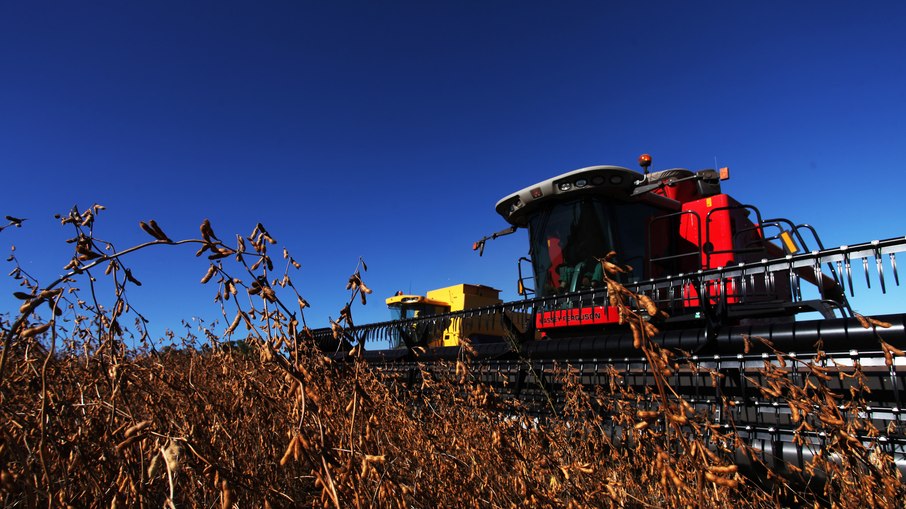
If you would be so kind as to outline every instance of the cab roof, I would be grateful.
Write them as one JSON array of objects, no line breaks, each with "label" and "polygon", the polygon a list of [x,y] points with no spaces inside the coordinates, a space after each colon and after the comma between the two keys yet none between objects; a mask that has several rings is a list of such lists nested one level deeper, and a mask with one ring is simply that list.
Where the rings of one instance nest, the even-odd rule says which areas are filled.
[{"label": "cab roof", "polygon": [[583,195],[598,195],[622,201],[629,201],[631,193],[639,183],[645,182],[645,175],[627,168],[618,166],[601,165],[587,167],[571,171],[545,180],[504,197],[496,204],[495,209],[508,223],[520,227],[525,227],[532,212],[550,203],[555,203]]}]

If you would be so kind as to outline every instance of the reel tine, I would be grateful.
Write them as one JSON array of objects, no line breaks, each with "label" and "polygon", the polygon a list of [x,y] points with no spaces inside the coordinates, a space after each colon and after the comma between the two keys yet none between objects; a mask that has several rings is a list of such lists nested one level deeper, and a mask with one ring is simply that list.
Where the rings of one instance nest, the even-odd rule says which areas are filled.
[{"label": "reel tine", "polygon": [[880,250],[876,247],[874,251],[875,255],[876,267],[881,287],[882,294],[886,294],[886,286],[884,276],[883,263],[883,259],[881,255]]},{"label": "reel tine", "polygon": [[846,290],[846,285],[845,285],[843,277],[842,278],[843,273],[843,269],[842,262],[839,260],[836,261],[836,265],[837,273],[841,274],[838,281],[841,287],[841,291],[845,294]]},{"label": "reel tine", "polygon": [[868,261],[867,257],[862,257],[863,267],[867,288],[871,289],[870,280],[868,266]]},{"label": "reel tine", "polygon": [[852,281],[852,274],[851,263],[850,258],[848,253],[844,253],[844,259],[848,283],[850,291],[850,296],[854,298],[854,291]]},{"label": "reel tine", "polygon": [[816,256],[815,260],[815,264],[813,268],[815,277],[815,281],[820,283],[816,285],[818,288],[819,294],[823,300],[825,297],[825,291],[821,283],[823,275],[821,269],[821,265],[819,260]]},{"label": "reel tine", "polygon": [[895,253],[891,252],[889,255],[891,268],[896,286],[899,286],[899,279],[897,270]]},{"label": "reel tine", "polygon": [[792,293],[794,300],[798,301],[802,300],[801,294],[800,279],[798,273],[794,270],[791,262],[790,261],[788,272],[789,275]]}]

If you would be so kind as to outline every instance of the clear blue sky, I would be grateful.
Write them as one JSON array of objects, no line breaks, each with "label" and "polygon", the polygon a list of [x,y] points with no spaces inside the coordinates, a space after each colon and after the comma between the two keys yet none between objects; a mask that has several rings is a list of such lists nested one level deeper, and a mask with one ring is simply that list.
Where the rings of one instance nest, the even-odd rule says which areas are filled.
[{"label": "clear blue sky", "polygon": [[[106,205],[98,234],[121,248],[146,239],[137,221],[155,218],[172,238],[196,236],[202,219],[210,218],[218,234],[249,233],[258,220],[303,263],[295,281],[311,304],[308,321],[321,326],[343,306],[345,281],[361,255],[370,264],[366,279],[377,297],[355,314],[360,322],[387,318],[382,299],[399,289],[416,293],[464,281],[504,288],[506,298],[514,298],[516,259],[528,250],[524,235],[497,240],[481,259],[470,250],[473,240],[507,226],[492,208],[502,196],[559,173],[596,163],[633,166],[639,153],[652,153],[655,168],[731,166],[732,178],[723,188],[741,201],[758,205],[765,214],[815,224],[830,246],[905,235],[903,181],[906,152],[906,3],[900,1],[854,2],[589,2],[466,1],[444,2],[35,2],[0,2],[0,213],[29,218],[24,228],[0,232],[4,254],[12,243],[28,269],[47,282],[60,273],[70,254],[65,231],[51,216],[72,206]],[[207,265],[189,249],[158,249],[131,262],[144,284],[130,297],[160,331],[194,315],[214,316],[213,288],[197,284]],[[901,298],[860,307],[866,312],[904,310]],[[14,290],[9,279],[0,279],[4,296]]]}]

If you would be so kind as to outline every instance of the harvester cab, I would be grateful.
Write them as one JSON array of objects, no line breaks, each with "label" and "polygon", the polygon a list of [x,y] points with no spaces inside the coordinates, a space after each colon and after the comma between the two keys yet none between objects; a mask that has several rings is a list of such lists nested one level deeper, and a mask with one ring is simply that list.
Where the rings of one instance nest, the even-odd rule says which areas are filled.
[{"label": "harvester cab", "polygon": [[449,305],[442,302],[433,301],[423,296],[406,294],[399,292],[395,295],[386,299],[386,303],[390,312],[392,320],[399,320],[441,314],[449,311]]}]

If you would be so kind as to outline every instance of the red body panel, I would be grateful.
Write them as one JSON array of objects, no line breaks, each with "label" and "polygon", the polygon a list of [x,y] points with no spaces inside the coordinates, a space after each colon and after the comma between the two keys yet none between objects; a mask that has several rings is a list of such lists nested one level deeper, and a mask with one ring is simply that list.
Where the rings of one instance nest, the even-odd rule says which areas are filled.
[{"label": "red body panel", "polygon": [[[710,269],[729,266],[744,260],[737,259],[733,251],[741,248],[738,244],[750,242],[753,237],[758,237],[762,234],[749,219],[747,210],[743,208],[726,209],[730,207],[739,207],[739,203],[724,193],[691,201],[683,204],[683,209],[695,213],[682,215],[679,234],[682,238],[700,247],[701,253],[701,269]],[[715,282],[709,285],[708,294],[714,298],[726,293],[728,305],[738,302],[736,285],[734,281]],[[700,305],[698,298],[699,293],[697,288],[690,286],[683,291],[688,307],[696,307]],[[745,229],[749,233],[738,235],[741,229]]]},{"label": "red body panel", "polygon": [[[726,193],[691,201],[683,204],[683,210],[693,211],[695,215],[682,215],[679,236],[701,248],[701,268],[706,269],[726,266],[733,261],[733,242],[732,213],[728,210],[716,210],[737,204]],[[704,244],[707,240],[711,245],[712,256],[708,256]],[[694,223],[700,221],[700,227]],[[699,229],[703,238],[699,238]]]},{"label": "red body panel", "polygon": [[614,306],[594,306],[567,310],[562,310],[546,311],[536,314],[536,329],[541,330],[559,327],[574,326],[595,325],[614,324],[619,322],[619,312]]}]

